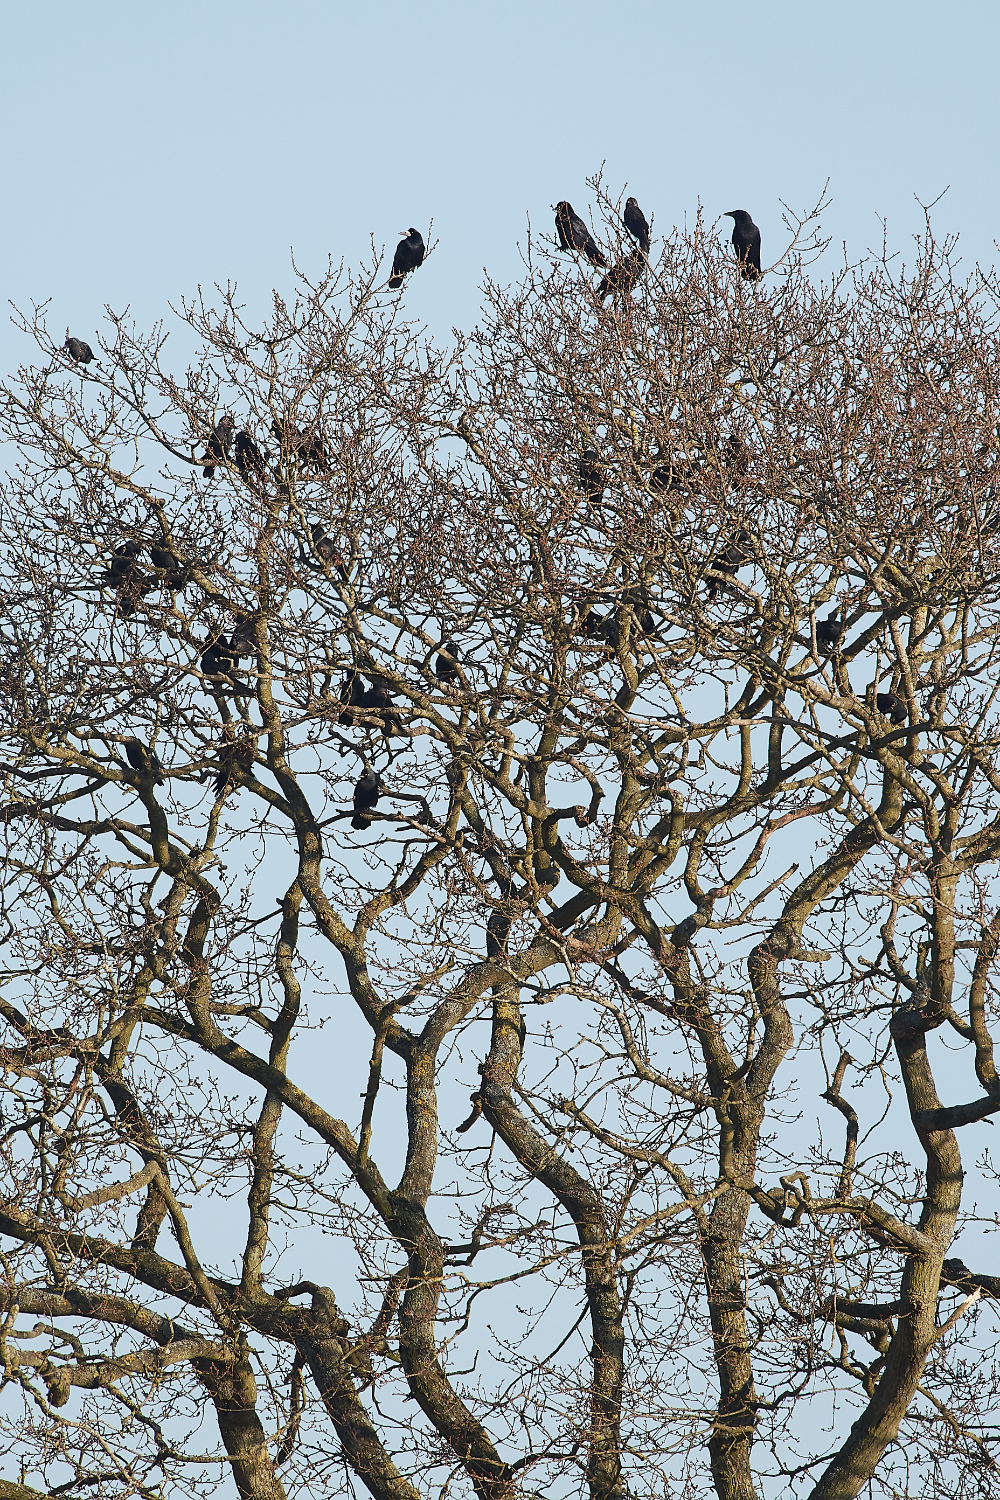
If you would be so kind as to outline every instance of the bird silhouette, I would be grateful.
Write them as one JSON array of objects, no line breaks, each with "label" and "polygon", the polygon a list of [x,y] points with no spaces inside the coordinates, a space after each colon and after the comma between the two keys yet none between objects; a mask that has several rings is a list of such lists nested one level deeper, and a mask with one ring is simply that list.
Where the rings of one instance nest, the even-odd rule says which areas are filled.
[{"label": "bird silhouette", "polygon": [[235,423],[232,417],[227,414],[220,419],[206,445],[206,450],[200,461],[204,464],[203,475],[205,479],[210,480],[214,477],[216,463],[224,462],[228,456],[232,445]]},{"label": "bird silhouette", "polygon": [[586,447],[577,462],[578,486],[592,504],[601,501],[607,482],[606,470],[600,460],[597,450],[592,447]]},{"label": "bird silhouette", "polygon": [[650,246],[650,232],[648,223],[634,196],[627,197],[623,218],[624,225],[629,234],[637,241],[641,250],[648,253]]},{"label": "bird silhouette", "polygon": [[354,787],[353,800],[354,814],[351,825],[353,829],[360,831],[370,828],[372,819],[364,815],[365,810],[374,808],[383,792],[379,775],[373,770],[366,768]]},{"label": "bird silhouette", "polygon": [[154,752],[135,737],[123,741],[125,753],[130,765],[146,779],[152,781],[157,785],[163,785],[165,779],[162,773],[162,765]]},{"label": "bird silhouette", "polygon": [[836,611],[825,620],[817,622],[815,628],[816,642],[826,655],[836,649],[844,635],[845,623],[839,619],[839,615]]},{"label": "bird silhouette", "polygon": [[247,482],[259,481],[265,477],[267,470],[265,457],[248,431],[242,429],[236,432],[234,442],[234,464],[241,477]]},{"label": "bird silhouette", "polygon": [[228,639],[225,634],[218,634],[207,642],[200,661],[201,670],[215,688],[219,689],[228,686],[233,688],[245,686],[238,677],[236,671],[237,658]]},{"label": "bird silhouette", "polygon": [[100,578],[101,587],[109,586],[115,589],[117,610],[125,618],[136,612],[144,596],[156,587],[156,581],[140,567],[138,560],[142,552],[141,543],[130,540],[116,547],[108,569]]},{"label": "bird silhouette", "polygon": [[562,200],[556,205],[555,216],[556,228],[561,247],[566,250],[579,251],[596,267],[606,268],[608,263],[605,257],[598,247],[584,221],[577,215],[568,201]]},{"label": "bird silhouette", "polygon": [[888,691],[875,693],[875,702],[878,712],[889,719],[895,725],[903,725],[907,719],[907,707],[905,702],[896,692]]},{"label": "bird silhouette", "polygon": [[311,526],[310,531],[314,549],[324,564],[334,566],[346,582],[349,576],[349,571],[337,546],[327,534],[325,528],[321,522],[316,522]]},{"label": "bird silhouette", "polygon": [[734,219],[732,242],[736,252],[741,274],[744,280],[757,281],[761,276],[761,238],[760,231],[746,210],[739,209],[734,211],[727,211],[725,215]]},{"label": "bird silhouette", "polygon": [[457,663],[459,659],[459,649],[453,639],[442,640],[434,667],[434,672],[440,681],[450,685],[460,681],[461,676]]},{"label": "bird silhouette", "polygon": [[94,360],[95,356],[89,343],[69,335],[69,329],[63,347],[75,363],[87,365]]},{"label": "bird silhouette", "polygon": [[[709,568],[716,572],[735,577],[739,570],[753,560],[752,541],[750,534],[744,527],[740,527],[727,547],[710,559]],[[712,578],[706,578],[709,599],[715,599],[719,581]]]},{"label": "bird silhouette", "polygon": [[603,303],[609,296],[624,297],[629,296],[646,269],[646,258],[642,250],[634,250],[628,257],[614,266],[602,279],[597,290],[597,299]]},{"label": "bird silhouette", "polygon": [[397,289],[402,286],[405,276],[419,267],[424,259],[425,249],[423,238],[416,228],[411,227],[397,246],[388,285],[392,289]]}]

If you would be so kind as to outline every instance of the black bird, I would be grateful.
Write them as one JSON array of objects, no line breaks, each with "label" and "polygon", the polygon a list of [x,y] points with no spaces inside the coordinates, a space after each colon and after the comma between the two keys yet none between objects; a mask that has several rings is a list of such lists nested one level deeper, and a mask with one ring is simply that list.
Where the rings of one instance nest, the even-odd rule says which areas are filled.
[{"label": "black bird", "polygon": [[395,289],[402,286],[405,276],[419,267],[422,263],[425,253],[425,246],[421,235],[417,229],[410,227],[404,238],[399,242],[394,257],[391,274],[388,284],[389,288]]},{"label": "black bird", "polygon": [[605,640],[606,628],[609,622],[607,618],[601,615],[592,608],[583,619],[583,632],[590,640]]},{"label": "black bird", "polygon": [[343,707],[338,717],[338,722],[353,727],[356,723],[355,709],[363,709],[365,705],[366,690],[363,681],[355,671],[349,671],[342,684],[339,697]]},{"label": "black bird", "polygon": [[556,229],[562,249],[582,252],[594,266],[606,268],[608,263],[605,257],[598,247],[584,221],[578,217],[568,201],[562,200],[556,206],[555,215]]},{"label": "black bird", "polygon": [[138,560],[142,551],[141,543],[130,541],[116,547],[109,568],[101,577],[101,587],[110,586],[116,590],[118,612],[124,617],[134,614],[140,605],[142,598],[156,586],[155,581],[139,565]]},{"label": "black bird", "polygon": [[255,738],[251,735],[244,734],[238,739],[226,739],[218,750],[219,770],[213,786],[217,797],[222,795],[230,785],[251,774],[255,758]]},{"label": "black bird", "polygon": [[266,460],[251,436],[244,428],[235,433],[234,448],[234,462],[238,472],[245,481],[250,482],[261,479],[266,475]]},{"label": "black bird", "polygon": [[628,297],[646,269],[646,257],[640,250],[634,250],[630,256],[615,265],[602,279],[597,290],[597,297],[602,303],[610,296]]},{"label": "black bird", "polygon": [[907,706],[903,699],[894,692],[877,692],[875,696],[875,702],[878,712],[891,720],[892,724],[899,725],[905,724],[907,717]]},{"label": "black bird", "polygon": [[227,414],[220,419],[206,445],[206,453],[202,455],[201,462],[205,464],[203,475],[205,479],[211,480],[215,473],[215,462],[223,462],[228,456],[232,445],[235,423],[232,417]]},{"label": "black bird", "polygon": [[361,707],[367,712],[374,714],[380,719],[383,735],[402,735],[402,728],[398,713],[394,712],[394,701],[385,687],[374,684],[362,695]]},{"label": "black bird", "polygon": [[438,655],[435,662],[434,671],[439,680],[447,684],[453,684],[460,681],[461,675],[457,665],[460,654],[459,649],[453,639],[449,638],[441,642]]},{"label": "black bird", "polygon": [[231,636],[230,651],[235,661],[245,657],[257,656],[258,648],[255,632],[256,628],[256,619],[252,615],[238,622]]},{"label": "black bird", "polygon": [[727,440],[726,451],[724,457],[726,468],[732,472],[738,480],[744,480],[748,474],[750,457],[749,451],[743,437],[734,432],[730,434]]},{"label": "black bird", "polygon": [[340,552],[332,540],[327,534],[325,528],[321,522],[316,522],[311,527],[311,537],[315,551],[324,563],[335,566],[343,579],[348,580],[349,571]]},{"label": "black bird", "polygon": [[141,543],[134,541],[129,541],[116,546],[109,568],[103,578],[106,583],[117,587],[134,571],[142,551]]},{"label": "black bird", "polygon": [[364,816],[364,810],[374,808],[382,792],[381,782],[378,773],[370,769],[366,769],[356,784],[353,796],[354,815],[352,819],[352,828],[360,831],[368,829],[371,825],[371,818]]},{"label": "black bird", "polygon": [[70,336],[67,329],[67,336],[63,346],[73,361],[87,366],[95,357],[92,349],[88,342]]},{"label": "black bird", "polygon": [[[723,551],[711,558],[708,566],[716,572],[735,577],[739,570],[753,560],[750,532],[741,526],[730,543]],[[707,578],[708,597],[713,600],[716,596],[718,581],[712,578]]]},{"label": "black bird", "polygon": [[319,432],[312,430],[300,435],[298,443],[298,449],[300,460],[304,466],[314,467],[318,472],[327,473],[330,468],[322,436]]},{"label": "black bird", "polygon": [[150,546],[150,556],[153,566],[164,575],[162,582],[168,588],[175,591],[183,589],[191,580],[192,574],[190,564],[179,562],[165,546],[154,544]]},{"label": "black bird", "polygon": [[126,756],[131,766],[145,778],[151,780],[157,785],[165,784],[160,761],[153,751],[136,738],[130,738],[123,741]]},{"label": "black bird", "polygon": [[844,622],[840,618],[836,611],[825,620],[817,622],[815,628],[816,640],[819,647],[827,654],[837,648],[844,634],[845,628]]},{"label": "black bird", "polygon": [[606,471],[599,458],[597,450],[591,447],[586,447],[577,463],[578,486],[592,504],[601,501],[607,482]]},{"label": "black bird", "polygon": [[303,467],[311,466],[322,472],[329,472],[329,465],[322,436],[313,430],[302,432],[290,421],[280,423],[275,419],[271,425],[272,432],[279,442],[284,454],[296,456]]},{"label": "black bird", "polygon": [[648,223],[634,196],[627,197],[623,218],[624,225],[629,234],[635,238],[643,252],[648,253],[650,246],[650,232]]},{"label": "black bird", "polygon": [[742,277],[746,280],[755,281],[761,277],[761,238],[760,231],[746,210],[740,209],[733,211],[727,211],[725,215],[733,218],[734,222],[732,237],[732,243],[736,251]]},{"label": "black bird", "polygon": [[234,654],[230,642],[224,634],[220,634],[208,642],[200,660],[201,671],[210,681],[214,687],[219,688],[227,684],[233,687],[241,685],[236,675],[236,666],[237,658]]}]

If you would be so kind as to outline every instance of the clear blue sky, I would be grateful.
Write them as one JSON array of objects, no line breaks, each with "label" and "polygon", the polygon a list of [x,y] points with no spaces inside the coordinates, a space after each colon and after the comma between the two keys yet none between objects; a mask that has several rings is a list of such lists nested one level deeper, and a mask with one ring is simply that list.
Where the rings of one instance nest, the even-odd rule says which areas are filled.
[{"label": "clear blue sky", "polygon": [[[195,287],[235,278],[255,307],[273,284],[290,287],[289,246],[307,271],[318,271],[328,253],[357,261],[373,235],[392,249],[400,229],[433,221],[441,248],[405,291],[407,305],[441,337],[474,321],[483,266],[502,282],[517,276],[526,220],[551,230],[551,205],[563,197],[586,209],[585,178],[604,162],[612,190],[626,181],[661,229],[693,215],[700,197],[710,218],[734,206],[748,207],[763,230],[765,262],[781,235],[779,199],[804,207],[832,180],[827,229],[854,254],[882,241],[879,216],[888,217],[890,242],[905,252],[921,218],[913,194],[926,200],[951,187],[935,218],[940,229],[960,230],[965,256],[993,261],[996,229],[996,58],[1000,29],[996,7],[982,3],[776,3],[526,0],[362,4],[316,0],[138,3],[59,1],[7,10],[0,67],[5,223],[0,249],[3,295],[19,303],[54,298],[51,327],[91,335],[106,301],[148,322]],[[22,349],[3,319],[0,364],[8,371]]]}]

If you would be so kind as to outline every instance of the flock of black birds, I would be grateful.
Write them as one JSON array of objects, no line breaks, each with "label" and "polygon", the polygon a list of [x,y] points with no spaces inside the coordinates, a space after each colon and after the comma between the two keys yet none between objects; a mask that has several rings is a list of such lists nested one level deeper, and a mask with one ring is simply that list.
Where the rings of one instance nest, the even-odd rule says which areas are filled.
[{"label": "flock of black birds", "polygon": [[[651,243],[650,227],[635,197],[628,197],[622,221],[636,248],[612,268],[587,226],[565,199],[556,204],[555,223],[560,246],[606,272],[597,289],[598,300],[630,293],[645,269]],[[166,545],[147,544],[153,574],[142,565],[143,544],[132,539],[117,546],[98,586],[113,588],[121,616],[134,615],[145,595],[160,587],[179,592],[193,580],[193,565],[176,557]],[[225,413],[212,430],[199,459],[205,480],[213,480],[217,467],[232,465],[246,482],[259,483],[266,476],[271,457],[245,429],[237,430],[233,416]],[[198,666],[213,691],[241,693],[249,690],[238,663],[257,651],[253,619],[238,622],[230,637],[218,629],[205,641]],[[373,678],[369,687],[354,669],[341,684],[338,722],[348,727],[378,726],[386,738],[403,734],[399,710],[386,686]],[[607,616],[591,608],[581,622],[583,635],[619,651],[627,612],[634,635],[655,636],[656,624],[644,590],[627,589]],[[285,459],[294,459],[304,471],[331,472],[321,432],[273,420],[271,430]],[[238,738],[227,724],[214,787],[218,796],[252,771],[257,737],[248,724]],[[709,598],[715,599],[719,586],[755,560],[755,544],[747,528],[740,527],[724,548],[710,558],[705,581]],[[742,279],[753,282],[762,277],[760,232],[745,209],[727,213],[734,221],[732,241]],[[380,775],[366,765],[354,788],[352,829],[364,831],[384,790]],[[419,231],[411,227],[397,246],[388,285],[395,290],[424,262],[425,246]],[[596,449],[587,447],[577,463],[578,486],[593,504],[601,501],[609,477]],[[155,752],[133,736],[122,741],[127,761],[140,776],[156,785],[164,784],[163,768]],[[441,641],[432,671],[443,686],[454,688],[463,682],[459,645],[451,637]],[[313,548],[323,566],[332,565],[346,581],[349,567],[321,522],[314,523],[310,532]],[[838,650],[846,628],[837,611],[813,627],[819,653],[829,656]],[[690,478],[679,461],[659,465],[650,476],[650,488],[657,492],[682,489]],[[897,726],[906,723],[907,707],[901,696],[892,691],[874,693],[876,710]],[[731,433],[725,455],[727,468],[738,478],[746,478],[750,459],[742,439]],[[88,365],[96,358],[89,344],[68,334],[63,347],[74,363]]]}]

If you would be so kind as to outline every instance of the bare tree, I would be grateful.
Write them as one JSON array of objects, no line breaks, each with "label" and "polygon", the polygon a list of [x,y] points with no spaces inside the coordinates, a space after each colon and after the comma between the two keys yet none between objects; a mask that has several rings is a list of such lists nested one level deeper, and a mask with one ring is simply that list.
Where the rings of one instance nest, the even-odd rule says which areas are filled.
[{"label": "bare tree", "polygon": [[969,1249],[997,1220],[974,1199],[996,1181],[974,1127],[1000,1108],[992,1039],[1000,917],[991,881],[1000,848],[997,287],[985,273],[962,280],[928,228],[910,272],[877,258],[819,283],[795,245],[758,285],[742,281],[728,246],[702,224],[662,241],[640,280],[602,307],[590,268],[536,240],[517,289],[486,288],[482,325],[442,350],[406,322],[375,276],[332,271],[252,328],[232,292],[181,309],[191,362],[172,374],[162,328],[145,337],[113,312],[95,364],[74,366],[37,310],[21,324],[38,351],[2,392],[2,430],[13,458],[2,496],[4,871],[2,1326],[7,1497],[238,1494],[515,1497],[808,1494],[996,1495],[995,1279]]}]

